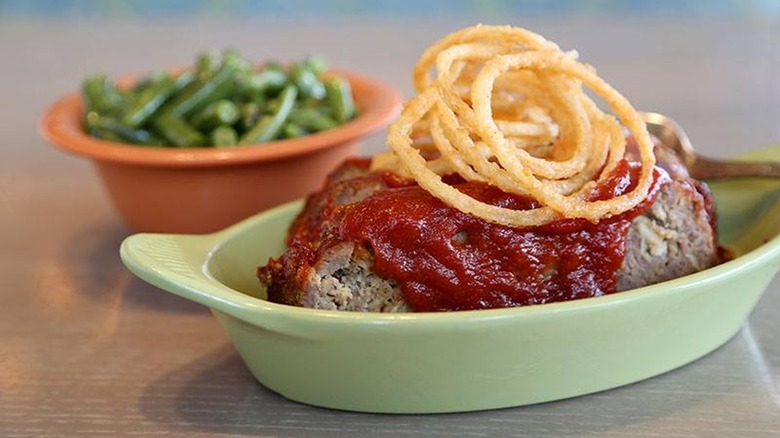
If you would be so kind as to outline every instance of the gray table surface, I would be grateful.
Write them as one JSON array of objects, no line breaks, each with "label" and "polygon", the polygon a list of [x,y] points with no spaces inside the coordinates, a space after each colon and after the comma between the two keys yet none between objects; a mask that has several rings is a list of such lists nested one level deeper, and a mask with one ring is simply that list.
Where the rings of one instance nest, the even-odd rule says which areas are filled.
[{"label": "gray table surface", "polygon": [[[345,436],[507,436],[560,437],[630,436],[645,437],[780,437],[780,337],[780,278],[775,279],[740,333],[723,347],[692,364],[653,379],[603,393],[534,406],[475,413],[427,416],[368,415],[319,409],[287,401],[256,383],[207,309],[160,291],[133,277],[119,261],[118,245],[131,231],[119,221],[88,162],[50,149],[36,133],[36,122],[44,107],[59,95],[74,88],[86,74],[101,70],[117,74],[186,63],[202,48],[234,47],[256,59],[282,55],[294,58],[311,53],[326,53],[334,64],[376,75],[410,95],[410,70],[421,49],[447,32],[468,25],[474,20],[409,21],[375,20],[282,23],[263,20],[135,22],[53,22],[0,19],[0,134],[0,346],[0,436],[107,436],[111,435],[328,437]],[[777,21],[717,21],[573,18],[536,20],[508,17],[507,21],[535,29],[569,49],[573,47],[640,108],[668,113],[685,127],[699,150],[719,157],[780,141],[780,30]],[[366,154],[384,147],[379,135],[364,147]]]}]

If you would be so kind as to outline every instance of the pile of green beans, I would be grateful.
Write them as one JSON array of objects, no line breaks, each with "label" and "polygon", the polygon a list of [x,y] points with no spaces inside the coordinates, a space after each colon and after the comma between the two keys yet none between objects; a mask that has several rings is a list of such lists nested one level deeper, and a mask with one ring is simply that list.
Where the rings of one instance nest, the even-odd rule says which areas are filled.
[{"label": "pile of green beans", "polygon": [[333,128],[354,118],[356,110],[349,82],[338,75],[326,74],[327,64],[321,57],[312,57],[285,67],[275,62],[270,62],[257,69],[233,50],[220,53],[210,52],[199,55],[194,66],[176,75],[163,72],[155,72],[140,80],[131,89],[121,89],[104,74],[93,75],[84,81],[82,91],[85,104],[85,129],[93,136],[105,140],[154,147],[222,147],[259,144],[275,140],[299,137]]}]

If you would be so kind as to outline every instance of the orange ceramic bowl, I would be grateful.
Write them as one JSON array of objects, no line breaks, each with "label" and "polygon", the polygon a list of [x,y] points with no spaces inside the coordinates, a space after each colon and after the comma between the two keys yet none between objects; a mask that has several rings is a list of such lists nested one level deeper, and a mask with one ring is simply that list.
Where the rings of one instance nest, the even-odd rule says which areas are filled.
[{"label": "orange ceramic bowl", "polygon": [[83,129],[83,102],[78,92],[59,100],[46,111],[40,123],[40,132],[51,143],[63,150],[91,158],[115,206],[127,224],[138,232],[202,233],[216,231],[265,209],[303,196],[320,187],[329,171],[356,151],[364,138],[383,129],[399,112],[402,98],[393,88],[364,76],[342,71],[335,71],[350,81],[359,113],[354,120],[329,130],[295,139],[276,141],[263,144],[225,148],[194,148],[190,149],[148,148],[142,146],[109,142],[92,137]]}]

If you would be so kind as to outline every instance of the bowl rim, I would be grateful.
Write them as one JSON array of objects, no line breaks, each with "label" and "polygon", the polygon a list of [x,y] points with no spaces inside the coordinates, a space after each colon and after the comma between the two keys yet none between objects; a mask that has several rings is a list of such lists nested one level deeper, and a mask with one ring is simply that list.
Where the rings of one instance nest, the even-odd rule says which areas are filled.
[{"label": "bowl rim", "polygon": [[[288,214],[288,210],[301,208],[305,200],[297,200],[262,212],[214,233],[202,235],[137,234],[127,237],[121,246],[120,253],[124,264],[139,277],[165,290],[255,326],[307,335],[311,335],[313,329],[330,331],[351,330],[357,327],[367,331],[380,330],[391,327],[395,330],[453,330],[452,323],[458,324],[457,330],[473,330],[485,324],[500,324],[518,319],[562,317],[573,312],[591,312],[642,301],[660,299],[672,294],[681,294],[695,290],[703,285],[711,286],[723,279],[765,264],[780,261],[780,233],[732,260],[696,273],[659,283],[603,296],[533,306],[442,312],[377,313],[339,311],[305,308],[270,302],[230,287],[214,276],[210,268],[211,260],[229,240],[277,216]],[[179,277],[175,279],[168,276],[156,266],[143,263],[137,258],[136,243],[151,239],[169,239],[195,239],[198,250],[186,253],[189,260],[197,260],[198,279],[190,281]],[[753,151],[740,156],[756,158],[756,153],[769,154],[780,153],[780,144]],[[773,208],[780,209],[780,199]]]},{"label": "bowl rim", "polygon": [[[547,317],[557,314],[600,309],[605,306],[614,306],[638,300],[653,299],[671,293],[680,293],[707,283],[714,282],[775,258],[780,258],[780,234],[749,251],[721,264],[695,273],[658,283],[617,293],[584,299],[550,303],[534,306],[440,312],[377,313],[365,312],[350,312],[305,308],[276,303],[252,296],[232,288],[213,276],[209,269],[210,261],[222,245],[233,236],[256,226],[256,222],[265,222],[272,216],[285,213],[287,209],[294,208],[303,202],[298,200],[268,210],[208,236],[210,241],[201,267],[203,274],[236,294],[229,298],[230,309],[227,313],[248,321],[254,318],[267,318],[274,315],[292,318],[299,322],[317,323],[324,322],[353,325],[419,324],[457,322],[497,321],[509,318]],[[254,317],[249,319],[242,318],[237,315]]]},{"label": "bowl rim", "polygon": [[[102,161],[116,162],[152,166],[179,167],[190,167],[237,164],[285,159],[325,149],[376,133],[381,130],[400,113],[403,98],[395,88],[378,80],[346,70],[332,69],[327,73],[345,77],[351,84],[360,112],[356,118],[332,129],[294,139],[279,140],[258,145],[248,145],[225,148],[148,148],[138,145],[105,141],[88,135],[81,125],[83,102],[79,92],[72,92],[60,98],[46,109],[38,124],[38,131],[47,141],[64,151]],[[133,82],[133,75],[118,79],[120,84]]]}]

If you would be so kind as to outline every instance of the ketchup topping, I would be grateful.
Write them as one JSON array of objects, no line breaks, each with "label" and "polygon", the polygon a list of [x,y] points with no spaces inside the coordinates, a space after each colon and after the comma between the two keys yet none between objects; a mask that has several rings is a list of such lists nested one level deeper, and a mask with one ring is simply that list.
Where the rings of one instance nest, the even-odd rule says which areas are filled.
[{"label": "ketchup topping", "polygon": [[[327,239],[333,243],[349,241],[368,247],[374,254],[374,272],[383,277],[397,281],[408,304],[416,311],[460,310],[520,306],[598,296],[615,292],[617,272],[625,256],[625,239],[632,219],[641,214],[653,203],[662,182],[668,179],[664,171],[656,169],[653,185],[646,199],[632,210],[594,224],[584,219],[562,219],[543,226],[516,228],[490,223],[448,206],[415,184],[390,175],[384,180],[391,188],[379,191],[359,202],[343,207],[343,220]],[[538,208],[539,204],[529,197],[507,194],[492,186],[474,182],[454,183],[457,189],[482,202],[511,209],[522,210]],[[640,165],[623,160],[609,178],[594,190],[591,200],[609,199],[631,191],[638,180]],[[330,246],[325,241],[321,251]]]}]

